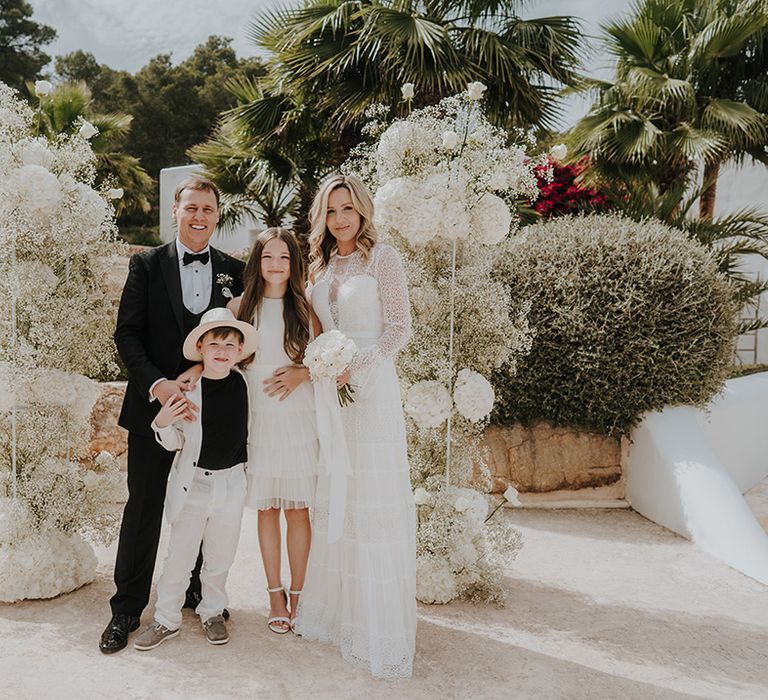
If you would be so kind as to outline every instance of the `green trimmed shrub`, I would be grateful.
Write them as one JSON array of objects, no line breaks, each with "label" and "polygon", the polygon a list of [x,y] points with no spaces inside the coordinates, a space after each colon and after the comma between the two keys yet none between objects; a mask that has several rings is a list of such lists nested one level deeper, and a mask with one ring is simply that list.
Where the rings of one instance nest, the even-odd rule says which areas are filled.
[{"label": "green trimmed shrub", "polygon": [[657,221],[636,222],[613,214],[563,218],[529,227],[510,242],[497,270],[511,287],[512,298],[531,301],[529,322],[535,333],[531,354],[519,360],[516,374],[496,373],[498,398],[495,422],[503,424],[547,419],[555,424],[589,427],[612,433],[626,431],[644,412],[676,404],[703,405],[719,391],[730,370],[736,329],[736,305],[729,285],[703,247]]}]

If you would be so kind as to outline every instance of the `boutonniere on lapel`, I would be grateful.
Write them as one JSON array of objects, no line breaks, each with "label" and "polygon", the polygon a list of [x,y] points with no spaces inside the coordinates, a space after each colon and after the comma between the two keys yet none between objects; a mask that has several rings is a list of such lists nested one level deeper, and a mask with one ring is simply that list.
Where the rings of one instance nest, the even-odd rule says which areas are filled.
[{"label": "boutonniere on lapel", "polygon": [[216,284],[221,287],[221,292],[224,297],[229,299],[233,298],[233,294],[229,286],[233,284],[233,279],[230,275],[223,273],[219,273],[216,277]]}]

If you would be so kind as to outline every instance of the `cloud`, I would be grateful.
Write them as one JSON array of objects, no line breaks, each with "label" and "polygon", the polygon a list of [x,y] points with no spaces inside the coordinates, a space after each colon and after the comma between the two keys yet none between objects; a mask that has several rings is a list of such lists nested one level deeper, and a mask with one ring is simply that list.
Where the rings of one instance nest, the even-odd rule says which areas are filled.
[{"label": "cloud", "polygon": [[213,34],[232,37],[238,56],[254,55],[257,49],[247,37],[249,24],[257,12],[270,6],[270,0],[230,0],[226,3],[214,3],[209,0],[130,0],[31,0],[35,20],[53,26],[59,34],[58,39],[46,49],[53,56],[81,49],[93,53],[97,60],[114,68],[135,72],[154,56],[161,53],[171,53],[173,62],[178,62],[188,57],[196,47]]}]

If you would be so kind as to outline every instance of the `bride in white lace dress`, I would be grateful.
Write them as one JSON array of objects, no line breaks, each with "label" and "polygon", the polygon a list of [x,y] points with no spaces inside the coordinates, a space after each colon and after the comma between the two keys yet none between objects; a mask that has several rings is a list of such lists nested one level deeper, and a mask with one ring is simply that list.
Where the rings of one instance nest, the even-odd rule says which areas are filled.
[{"label": "bride in white lace dress", "polygon": [[310,258],[311,302],[324,331],[336,328],[355,341],[359,350],[350,372],[345,378],[354,391],[354,403],[342,409],[342,419],[350,460],[343,531],[339,541],[328,543],[329,481],[321,472],[313,516],[314,532],[306,580],[299,604],[297,631],[306,638],[337,643],[345,660],[369,670],[377,678],[406,678],[412,675],[416,625],[415,580],[415,510],[410,482],[404,421],[399,386],[393,358],[409,339],[411,323],[406,279],[398,251],[376,241],[371,197],[364,185],[355,177],[333,176],[322,184],[311,210]]}]

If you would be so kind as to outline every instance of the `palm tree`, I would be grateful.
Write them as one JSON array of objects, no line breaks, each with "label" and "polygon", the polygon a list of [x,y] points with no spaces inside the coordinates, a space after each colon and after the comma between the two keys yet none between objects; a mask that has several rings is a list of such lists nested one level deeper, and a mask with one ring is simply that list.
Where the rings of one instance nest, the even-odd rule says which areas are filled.
[{"label": "palm tree", "polygon": [[342,134],[320,119],[317,105],[312,96],[305,97],[300,93],[266,92],[262,80],[241,77],[230,82],[227,86],[237,100],[237,105],[224,114],[213,136],[207,141],[190,149],[189,156],[204,167],[208,176],[217,184],[223,193],[222,222],[224,226],[240,224],[246,215],[261,220],[267,226],[283,225],[292,220],[294,229],[301,235],[307,232],[308,223],[306,215],[319,182],[330,170],[343,162],[345,153]]},{"label": "palm tree", "polygon": [[714,210],[717,179],[721,165],[729,159],[741,160],[748,156],[768,165],[765,145],[768,140],[768,6],[764,0],[639,0],[631,17],[606,26],[608,47],[617,59],[616,81],[590,83],[599,97],[590,112],[569,132],[569,143],[574,159],[589,154],[598,174],[605,179],[638,183],[648,180],[656,184],[662,194],[690,183],[699,176],[704,184],[700,201],[700,217],[711,220]]},{"label": "palm tree", "polygon": [[252,27],[252,35],[257,44],[272,54],[273,83],[316,96],[319,111],[340,127],[360,123],[367,107],[374,103],[394,104],[400,97],[400,87],[409,81],[417,85],[416,106],[438,102],[446,94],[461,92],[470,81],[481,81],[489,86],[484,101],[490,119],[501,126],[552,126],[557,115],[559,86],[578,84],[579,25],[572,17],[521,18],[515,13],[522,3],[517,0],[396,0],[312,0],[302,8],[278,10],[263,15]]},{"label": "palm tree", "polygon": [[352,147],[360,141],[365,110],[375,102],[398,103],[402,83],[413,82],[417,85],[416,107],[437,102],[447,93],[462,91],[470,81],[479,80],[489,85],[484,102],[496,124],[550,126],[556,115],[556,86],[577,84],[578,24],[568,16],[523,20],[513,13],[519,2],[381,2],[370,0],[331,0],[324,4],[314,0],[303,8],[268,12],[252,26],[253,40],[271,53],[268,76],[260,80],[235,80],[228,86],[237,98],[237,106],[225,113],[213,138],[189,151],[193,160],[201,163],[225,195],[224,215],[233,222],[250,213],[268,223],[291,217],[299,234],[307,232],[306,215],[318,183],[327,173],[341,165]]},{"label": "palm tree", "polygon": [[[40,99],[40,118],[37,124],[37,134],[52,138],[61,133],[74,133],[83,119],[93,124],[100,132],[89,141],[96,156],[97,184],[105,181],[123,188],[123,197],[116,202],[116,214],[141,211],[146,214],[150,209],[149,196],[153,187],[153,180],[141,165],[138,159],[121,150],[123,138],[128,133],[133,116],[121,113],[97,114],[92,109],[91,91],[83,82],[61,83],[47,96]],[[30,84],[30,93],[35,94]]]}]

